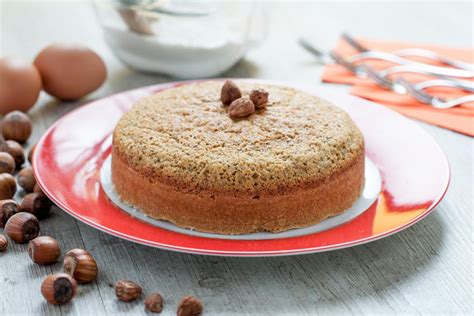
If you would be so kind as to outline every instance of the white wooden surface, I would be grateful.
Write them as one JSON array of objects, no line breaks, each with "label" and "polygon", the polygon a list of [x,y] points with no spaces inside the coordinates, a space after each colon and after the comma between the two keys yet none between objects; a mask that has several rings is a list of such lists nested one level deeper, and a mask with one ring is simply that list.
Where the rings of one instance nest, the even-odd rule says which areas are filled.
[{"label": "white wooden surface", "polygon": [[[57,237],[64,251],[74,247],[84,247],[92,252],[99,264],[100,274],[97,282],[81,287],[73,303],[59,307],[45,304],[39,292],[40,283],[47,273],[61,270],[60,263],[46,268],[31,264],[24,245],[12,245],[8,252],[0,255],[0,314],[69,314],[82,315],[105,314],[143,314],[143,302],[121,303],[114,298],[113,283],[120,278],[129,278],[143,285],[145,292],[160,291],[165,299],[164,315],[174,315],[178,299],[185,294],[196,295],[204,301],[206,314],[270,315],[285,314],[473,314],[473,140],[465,136],[420,123],[440,144],[448,156],[452,170],[452,183],[447,195],[434,213],[421,222],[398,234],[376,242],[346,250],[301,256],[270,258],[223,258],[183,254],[155,249],[120,240],[90,228],[55,207],[52,217],[42,222],[42,232]],[[267,3],[272,23],[270,35],[264,45],[252,52],[225,76],[265,78],[319,84],[322,67],[296,45],[296,38],[302,35],[308,36],[324,48],[331,48],[342,29],[367,37],[427,42],[466,47],[472,46],[473,2],[457,3],[447,1],[443,3],[381,3],[369,2]],[[120,91],[151,84],[170,81],[171,78],[136,73],[121,65],[104,44],[91,5],[85,2],[57,1],[0,1],[0,55],[20,55],[31,59],[42,46],[56,40],[74,40],[87,43],[105,58],[109,71],[109,79],[102,88],[81,102],[61,104],[44,94],[30,112],[36,126],[30,144],[37,140],[45,129],[58,117],[87,101]]]}]

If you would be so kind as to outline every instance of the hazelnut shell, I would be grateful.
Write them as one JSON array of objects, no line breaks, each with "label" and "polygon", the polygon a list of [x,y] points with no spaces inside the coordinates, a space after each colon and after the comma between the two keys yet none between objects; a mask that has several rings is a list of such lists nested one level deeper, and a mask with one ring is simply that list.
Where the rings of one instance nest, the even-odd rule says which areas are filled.
[{"label": "hazelnut shell", "polygon": [[144,302],[145,308],[146,311],[154,313],[160,313],[163,309],[163,300],[162,296],[158,293],[153,293],[146,297],[146,298]]},{"label": "hazelnut shell", "polygon": [[6,173],[13,174],[15,170],[15,161],[14,159],[9,153],[5,152],[0,152],[0,173]]},{"label": "hazelnut shell", "polygon": [[45,278],[41,285],[41,292],[44,298],[51,304],[58,305],[67,303],[72,300],[76,293],[77,289],[77,284],[75,280],[67,274],[63,273],[59,273],[50,275]]},{"label": "hazelnut shell", "polygon": [[11,217],[7,222],[4,230],[8,237],[14,241],[18,243],[24,243],[28,241],[37,237],[40,231],[39,222],[37,218],[32,214],[24,212],[19,212]]},{"label": "hazelnut shell", "polygon": [[237,99],[241,98],[242,94],[241,91],[235,83],[235,82],[232,81],[227,79],[221,89],[221,102],[225,105],[229,105],[234,101]]},{"label": "hazelnut shell", "polygon": [[19,208],[18,204],[15,200],[11,199],[8,199],[4,200],[0,200],[0,227],[4,227],[6,223],[9,219],[10,217],[19,212]]},{"label": "hazelnut shell", "polygon": [[84,250],[80,249],[72,249],[66,253],[64,260],[63,265],[64,272],[70,275],[80,284],[90,283],[96,279],[98,272],[98,267],[96,262],[90,253]]},{"label": "hazelnut shell", "polygon": [[6,140],[12,140],[22,143],[26,142],[31,134],[32,130],[32,124],[30,119],[25,113],[18,111],[14,111],[7,114],[4,118],[2,124],[2,131],[3,135]]},{"label": "hazelnut shell", "polygon": [[14,195],[16,193],[17,187],[15,178],[10,174],[8,173],[0,173],[0,199],[4,200],[5,199],[11,199]]},{"label": "hazelnut shell", "polygon": [[234,119],[243,118],[255,113],[255,107],[252,101],[247,97],[242,97],[232,102],[229,107],[229,116]]},{"label": "hazelnut shell", "polygon": [[20,208],[22,212],[27,212],[35,215],[39,219],[44,219],[49,215],[52,204],[48,197],[41,193],[32,192],[24,196],[23,200],[21,201]]},{"label": "hazelnut shell", "polygon": [[28,154],[28,160],[31,165],[32,163],[33,156],[36,148],[36,146],[38,144],[35,144],[29,149]]},{"label": "hazelnut shell", "polygon": [[178,306],[177,312],[177,316],[192,316],[201,315],[203,310],[203,306],[201,301],[197,298],[192,296],[186,296],[181,299],[181,300]]},{"label": "hazelnut shell", "polygon": [[25,160],[25,156],[23,148],[18,142],[12,140],[8,140],[7,142],[6,140],[6,147],[7,145],[6,152],[8,153],[14,158],[15,164],[16,169],[18,169],[24,164]]},{"label": "hazelnut shell", "polygon": [[28,253],[30,257],[35,263],[43,265],[48,265],[53,264],[57,262],[60,256],[61,252],[58,242],[53,238],[49,236],[41,236],[36,238],[29,241],[28,249]]},{"label": "hazelnut shell", "polygon": [[128,280],[118,280],[115,285],[115,289],[116,297],[120,300],[127,302],[133,301],[134,300],[141,296],[142,292],[142,288],[136,283],[132,281]]},{"label": "hazelnut shell", "polygon": [[269,93],[263,89],[255,89],[251,91],[250,96],[251,101],[254,103],[256,109],[260,109],[265,108],[268,102],[268,99]]},{"label": "hazelnut shell", "polygon": [[5,235],[1,234],[0,235],[0,252],[3,252],[7,250],[8,246],[8,240]]},{"label": "hazelnut shell", "polygon": [[18,184],[24,191],[29,193],[33,191],[36,184],[36,180],[34,176],[34,172],[32,167],[25,167],[18,173],[17,180]]}]

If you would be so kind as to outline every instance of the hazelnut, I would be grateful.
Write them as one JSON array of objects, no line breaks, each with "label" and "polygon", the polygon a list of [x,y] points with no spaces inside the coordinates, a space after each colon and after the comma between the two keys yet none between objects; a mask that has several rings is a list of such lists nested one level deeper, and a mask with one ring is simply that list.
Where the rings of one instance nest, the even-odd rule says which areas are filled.
[{"label": "hazelnut", "polygon": [[63,267],[65,272],[73,277],[77,282],[81,284],[88,283],[92,282],[96,278],[98,271],[97,263],[96,262],[90,253],[85,250],[81,249],[72,249],[66,253],[64,260]]},{"label": "hazelnut", "polygon": [[41,285],[41,292],[44,298],[51,304],[58,305],[67,303],[72,300],[76,293],[77,288],[77,284],[75,280],[67,274],[63,273],[58,273],[47,276],[44,280]]},{"label": "hazelnut", "polygon": [[243,118],[255,113],[255,107],[251,100],[247,97],[243,97],[236,100],[231,103],[229,109],[229,114],[231,118]]},{"label": "hazelnut", "polygon": [[33,192],[35,184],[36,184],[36,180],[34,176],[33,168],[31,167],[25,167],[19,172],[17,177],[18,185],[25,191],[29,193],[29,192]]},{"label": "hazelnut", "polygon": [[0,200],[0,227],[4,227],[9,218],[20,211],[17,203],[16,201],[11,199],[6,199],[8,200]]},{"label": "hazelnut", "polygon": [[1,234],[0,235],[0,252],[3,252],[7,250],[8,246],[8,240],[5,235]]},{"label": "hazelnut", "polygon": [[141,296],[142,292],[142,288],[139,285],[132,281],[128,280],[120,280],[116,282],[115,287],[115,293],[117,298],[123,301],[128,302],[132,301],[136,299]]},{"label": "hazelnut", "polygon": [[30,119],[27,115],[22,112],[18,111],[14,111],[5,115],[2,124],[2,131],[3,135],[6,140],[13,140],[22,143],[26,142],[30,135],[32,130],[32,124]]},{"label": "hazelnut", "polygon": [[44,195],[45,195],[43,191],[41,189],[38,183],[35,183],[33,190],[34,193],[40,193]]},{"label": "hazelnut", "polygon": [[18,169],[22,166],[25,161],[25,158],[24,151],[21,145],[17,142],[12,140],[9,140],[5,142],[7,146],[6,151],[8,153],[14,158],[15,163],[15,167]]},{"label": "hazelnut", "polygon": [[0,152],[0,173],[6,173],[13,174],[14,170],[15,170],[15,161],[13,157],[8,153],[6,152]]},{"label": "hazelnut", "polygon": [[40,231],[39,222],[37,218],[32,214],[24,212],[20,212],[10,217],[5,226],[5,233],[14,241],[18,243],[24,243],[28,241],[37,237]]},{"label": "hazelnut", "polygon": [[235,100],[241,98],[242,95],[240,90],[236,84],[232,81],[231,80],[227,80],[222,87],[221,92],[221,102],[225,105],[229,105]]},{"label": "hazelnut", "polygon": [[268,102],[268,99],[269,93],[263,89],[255,89],[251,91],[250,96],[251,101],[254,103],[256,109],[260,109],[265,108]]},{"label": "hazelnut", "polygon": [[40,193],[30,193],[25,195],[22,201],[21,200],[20,208],[22,212],[27,212],[35,215],[39,219],[44,219],[49,215],[52,204],[50,200],[44,194]]},{"label": "hazelnut", "polygon": [[49,236],[41,236],[36,238],[29,241],[28,249],[28,253],[30,257],[35,263],[43,265],[48,265],[53,264],[57,262],[60,256],[61,252],[58,242],[53,238]]},{"label": "hazelnut", "polygon": [[17,187],[15,179],[11,174],[7,173],[0,173],[0,199],[11,199],[14,195],[16,192]]},{"label": "hazelnut", "polygon": [[193,316],[202,314],[203,308],[202,302],[197,298],[192,296],[186,296],[181,299],[181,300],[178,306],[177,312],[177,316]]},{"label": "hazelnut", "polygon": [[37,144],[35,144],[29,149],[28,156],[28,160],[31,165],[32,163],[32,158]]},{"label": "hazelnut", "polygon": [[0,134],[0,152],[7,152],[8,146],[6,142],[6,141],[1,133]]},{"label": "hazelnut", "polygon": [[154,293],[147,296],[147,297],[144,302],[145,308],[146,311],[154,313],[160,313],[163,309],[163,300],[162,296],[158,293]]}]

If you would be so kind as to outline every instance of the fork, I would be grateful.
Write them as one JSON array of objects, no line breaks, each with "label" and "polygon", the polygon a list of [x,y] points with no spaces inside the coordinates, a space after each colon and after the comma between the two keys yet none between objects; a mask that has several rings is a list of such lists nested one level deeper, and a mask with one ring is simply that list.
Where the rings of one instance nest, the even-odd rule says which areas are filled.
[{"label": "fork", "polygon": [[[469,95],[449,100],[447,100],[428,94],[423,90],[430,87],[450,87],[459,88],[470,92],[474,92],[474,83],[469,81],[449,79],[436,79],[424,81],[416,84],[412,84],[403,78],[399,78],[394,81],[389,78],[381,72],[377,72],[367,65],[366,64],[354,65],[349,63],[336,53],[331,52],[331,56],[340,64],[355,73],[363,73],[379,85],[388,89],[398,94],[408,94],[412,96],[423,103],[433,106],[434,108],[445,109],[451,108],[468,102],[474,102],[474,94]],[[391,67],[403,72],[407,72],[405,65]],[[397,72],[393,70],[385,73],[390,74]]]},{"label": "fork", "polygon": [[[321,51],[309,42],[303,38],[300,38],[298,41],[301,46],[309,52],[317,57],[325,64],[330,64],[334,61],[356,75],[363,78],[367,77],[365,70],[358,65],[351,62],[334,51],[329,52],[329,54]],[[416,65],[410,64],[405,65],[399,65],[391,67],[381,71],[380,74],[384,77],[395,73],[412,72],[427,75],[434,76],[438,76],[440,75],[436,72],[430,71],[433,69],[423,69]],[[465,84],[458,87],[462,89],[470,86]],[[457,68],[452,70],[458,70]],[[450,87],[453,85],[447,85]]]},{"label": "fork", "polygon": [[403,86],[404,86],[409,94],[418,100],[424,103],[432,105],[434,108],[445,109],[451,108],[468,102],[474,102],[474,94],[468,95],[454,99],[446,100],[445,99],[430,95],[421,89],[418,89],[412,84],[403,78],[398,78],[396,82]]},{"label": "fork", "polygon": [[[407,64],[394,66],[383,71],[385,75],[404,72],[410,72],[433,76],[458,77],[465,77],[469,78],[474,77],[474,72],[470,72],[465,70],[441,67],[422,64],[415,64]],[[322,52],[309,42],[301,37],[299,40],[299,44],[309,52],[321,59],[324,64],[330,64],[334,61],[347,69],[357,75],[362,77],[366,76],[363,70],[349,58],[345,58],[333,51],[329,53]]]},{"label": "fork", "polygon": [[[400,57],[406,57],[410,56],[427,58],[456,68],[465,70],[470,71],[474,71],[474,65],[461,61],[451,58],[446,57],[437,53],[426,49],[412,48],[408,48],[406,49],[401,49],[393,52],[392,55]],[[357,50],[362,53],[371,51],[352,37],[348,33],[344,32],[341,37],[349,44]],[[401,59],[396,59],[399,61]]]},{"label": "fork", "polygon": [[[469,92],[474,92],[474,82],[462,80],[448,79],[441,78],[439,79],[435,79],[423,81],[412,85],[414,89],[419,90],[423,90],[430,87],[450,87],[462,89]],[[371,67],[365,64],[359,65],[367,75],[367,76],[381,86],[399,94],[406,94],[407,90],[405,86],[400,84],[397,80],[393,80],[387,77],[387,76],[383,71],[377,72]]]},{"label": "fork", "polygon": [[430,105],[436,108],[445,109],[454,107],[464,103],[474,101],[474,96],[473,94],[449,100],[445,100],[431,95],[424,91],[426,88],[439,86],[460,88],[466,91],[474,92],[474,83],[466,81],[447,79],[437,79],[429,80],[414,84],[403,78],[399,78],[395,80],[390,79],[381,75],[370,67],[362,63],[361,67],[371,79],[381,86],[399,94],[408,94],[417,99],[417,100]]},{"label": "fork", "polygon": [[378,73],[365,64],[355,65],[349,62],[344,58],[332,50],[329,54],[321,51],[304,39],[299,39],[300,45],[308,51],[322,60],[324,64],[329,64],[333,61],[341,65],[353,73],[360,77],[369,77],[381,86],[400,94],[404,94],[408,93],[420,101],[437,108],[450,108],[467,102],[474,101],[474,95],[470,95],[447,101],[430,95],[423,91],[425,88],[437,86],[454,87],[469,91],[473,91],[473,83],[469,81],[449,79],[439,79],[429,80],[413,85],[404,79],[399,77],[395,82],[386,77],[392,73],[405,72],[427,73],[412,69],[411,65],[401,65],[393,67],[383,73]]}]

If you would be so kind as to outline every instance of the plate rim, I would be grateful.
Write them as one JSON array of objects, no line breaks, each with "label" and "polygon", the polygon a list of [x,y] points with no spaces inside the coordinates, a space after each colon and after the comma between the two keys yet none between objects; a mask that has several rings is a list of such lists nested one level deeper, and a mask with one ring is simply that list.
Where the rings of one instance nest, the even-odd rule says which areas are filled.
[{"label": "plate rim", "polygon": [[[220,250],[206,249],[206,250],[189,247],[184,247],[148,241],[138,237],[132,236],[110,228],[104,227],[86,217],[82,217],[73,210],[69,208],[46,188],[36,168],[33,167],[34,175],[37,180],[38,184],[43,191],[59,208],[78,220],[103,232],[125,240],[160,249],[176,251],[184,253],[215,256],[238,257],[267,257],[297,255],[316,253],[342,249],[361,245],[387,237],[399,232],[413,225],[421,220],[431,213],[446,195],[451,183],[451,169],[448,158],[436,140],[424,129],[413,121],[392,109],[378,105],[375,102],[344,93],[346,97],[356,100],[360,100],[378,106],[380,111],[385,111],[402,119],[429,138],[436,147],[440,154],[444,163],[447,179],[444,189],[437,199],[430,204],[423,212],[406,223],[402,225],[376,235],[369,236],[355,240],[329,245],[304,248],[280,250],[256,251],[251,252],[247,251]],[[38,141],[32,159],[32,166],[34,166],[36,160],[42,147],[44,142],[50,133],[65,119],[86,107],[91,106],[106,99],[112,98],[121,94],[126,94],[141,90],[153,90],[157,89],[162,90],[179,85],[205,81],[220,81],[230,79],[235,80],[255,82],[261,82],[284,85],[303,88],[302,90],[311,89],[310,85],[306,83],[293,83],[284,81],[247,78],[214,78],[210,79],[186,80],[168,82],[159,84],[155,84],[123,91],[106,96],[86,103],[74,109],[57,119],[44,133]],[[320,84],[317,88],[325,87]],[[377,203],[378,199],[374,202]]]}]

